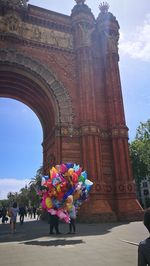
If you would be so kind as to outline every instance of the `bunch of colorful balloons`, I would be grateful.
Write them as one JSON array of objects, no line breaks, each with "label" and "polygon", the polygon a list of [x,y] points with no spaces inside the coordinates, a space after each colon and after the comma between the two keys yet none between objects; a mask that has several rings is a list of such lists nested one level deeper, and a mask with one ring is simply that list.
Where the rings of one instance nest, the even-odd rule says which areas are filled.
[{"label": "bunch of colorful balloons", "polygon": [[42,199],[41,203],[43,209],[47,210],[51,215],[57,215],[61,219],[62,219],[69,224],[70,218],[69,214],[74,204],[76,210],[80,207],[83,202],[87,199],[93,184],[90,180],[87,179],[87,172],[82,170],[82,169],[79,165],[72,163],[64,163],[66,164],[57,165],[51,168],[50,171],[49,176],[43,176],[41,182],[41,186],[38,192]]}]

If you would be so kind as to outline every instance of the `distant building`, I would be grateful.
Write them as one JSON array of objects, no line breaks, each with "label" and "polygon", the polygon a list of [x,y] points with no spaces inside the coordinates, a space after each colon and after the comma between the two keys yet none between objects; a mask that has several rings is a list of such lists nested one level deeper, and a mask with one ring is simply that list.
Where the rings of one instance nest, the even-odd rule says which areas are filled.
[{"label": "distant building", "polygon": [[144,178],[141,182],[140,188],[140,192],[141,202],[144,208],[150,207],[150,179],[146,178]]}]

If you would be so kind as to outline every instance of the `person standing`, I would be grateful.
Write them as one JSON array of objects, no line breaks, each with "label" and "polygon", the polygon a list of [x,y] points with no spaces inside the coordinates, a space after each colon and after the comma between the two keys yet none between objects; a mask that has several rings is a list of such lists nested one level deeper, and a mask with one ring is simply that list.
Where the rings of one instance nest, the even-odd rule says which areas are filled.
[{"label": "person standing", "polygon": [[67,233],[71,234],[71,233],[75,234],[76,232],[76,227],[75,223],[76,219],[76,209],[74,205],[72,205],[71,209],[69,211],[70,220],[69,227],[69,232]]},{"label": "person standing", "polygon": [[37,220],[41,219],[40,218],[41,213],[40,208],[37,208],[37,212],[36,210],[37,216]]},{"label": "person standing", "polygon": [[59,231],[59,217],[55,214],[53,215],[49,213],[49,220],[50,226],[50,230],[49,234],[54,234],[53,229],[55,229],[56,234],[61,234]]},{"label": "person standing", "polygon": [[19,209],[20,221],[21,226],[22,225],[24,221],[24,217],[26,214],[26,210],[24,206],[21,206]]},{"label": "person standing", "polygon": [[[150,266],[150,235],[149,237],[140,242],[138,248],[138,266],[148,266],[146,265]],[[145,211],[144,218],[144,224],[150,234],[150,208],[149,208]]]},{"label": "person standing", "polygon": [[4,224],[6,220],[7,211],[6,207],[3,207],[1,212],[2,218],[2,223]]},{"label": "person standing", "polygon": [[34,220],[36,217],[36,208],[37,207],[33,206],[33,212]]},{"label": "person standing", "polygon": [[14,233],[16,232],[16,225],[17,215],[19,212],[19,207],[18,209],[17,204],[18,203],[14,202],[12,207],[10,208],[9,212],[10,220],[11,228],[11,232]]}]

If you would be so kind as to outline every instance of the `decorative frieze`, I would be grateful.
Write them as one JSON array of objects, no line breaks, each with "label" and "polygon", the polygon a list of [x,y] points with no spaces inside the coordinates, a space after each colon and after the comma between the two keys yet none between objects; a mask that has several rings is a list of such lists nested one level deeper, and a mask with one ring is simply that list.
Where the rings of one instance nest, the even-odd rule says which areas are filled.
[{"label": "decorative frieze", "polygon": [[80,136],[93,135],[98,136],[102,139],[109,139],[113,137],[118,137],[116,138],[124,137],[128,137],[128,133],[127,129],[119,129],[121,128],[112,129],[112,131],[107,130],[107,131],[101,129],[97,126],[93,125],[85,125],[80,127],[76,127],[70,124],[69,124],[65,126],[62,126],[61,131],[61,135],[64,136]]},{"label": "decorative frieze", "polygon": [[116,128],[112,129],[111,133],[112,137],[123,137],[128,138],[128,129],[126,128]]},{"label": "decorative frieze", "polygon": [[108,194],[113,192],[113,188],[112,184],[100,183],[102,184],[98,183],[94,183],[94,187],[92,188],[92,192],[95,193],[108,193]]},{"label": "decorative frieze", "polygon": [[39,43],[52,46],[57,48],[61,48],[69,50],[73,50],[73,38],[72,34],[64,32],[46,28],[21,21],[20,16],[16,13],[11,13],[13,12],[6,14],[6,16],[0,16],[0,33],[1,35],[10,34],[14,34],[17,36],[29,41],[33,41]]},{"label": "decorative frieze", "polygon": [[118,194],[123,193],[134,193],[135,191],[135,184],[132,182],[118,182],[116,185],[116,193],[120,193]]}]

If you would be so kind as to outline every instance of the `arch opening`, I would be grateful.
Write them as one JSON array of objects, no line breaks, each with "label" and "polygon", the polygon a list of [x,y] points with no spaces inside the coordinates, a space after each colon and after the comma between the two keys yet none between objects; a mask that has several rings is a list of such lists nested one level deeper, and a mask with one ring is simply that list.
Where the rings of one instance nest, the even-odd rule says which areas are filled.
[{"label": "arch opening", "polygon": [[6,98],[0,97],[0,122],[1,126],[0,151],[0,157],[1,159],[0,164],[1,174],[0,172],[1,186],[0,197],[5,198],[9,192],[16,192],[16,189],[20,190],[23,187],[28,184],[28,181],[35,176],[37,171],[41,167],[43,158],[42,152],[42,148],[41,144],[43,137],[42,127],[40,122],[38,118],[34,112],[24,104],[19,101],[10,98]]}]

